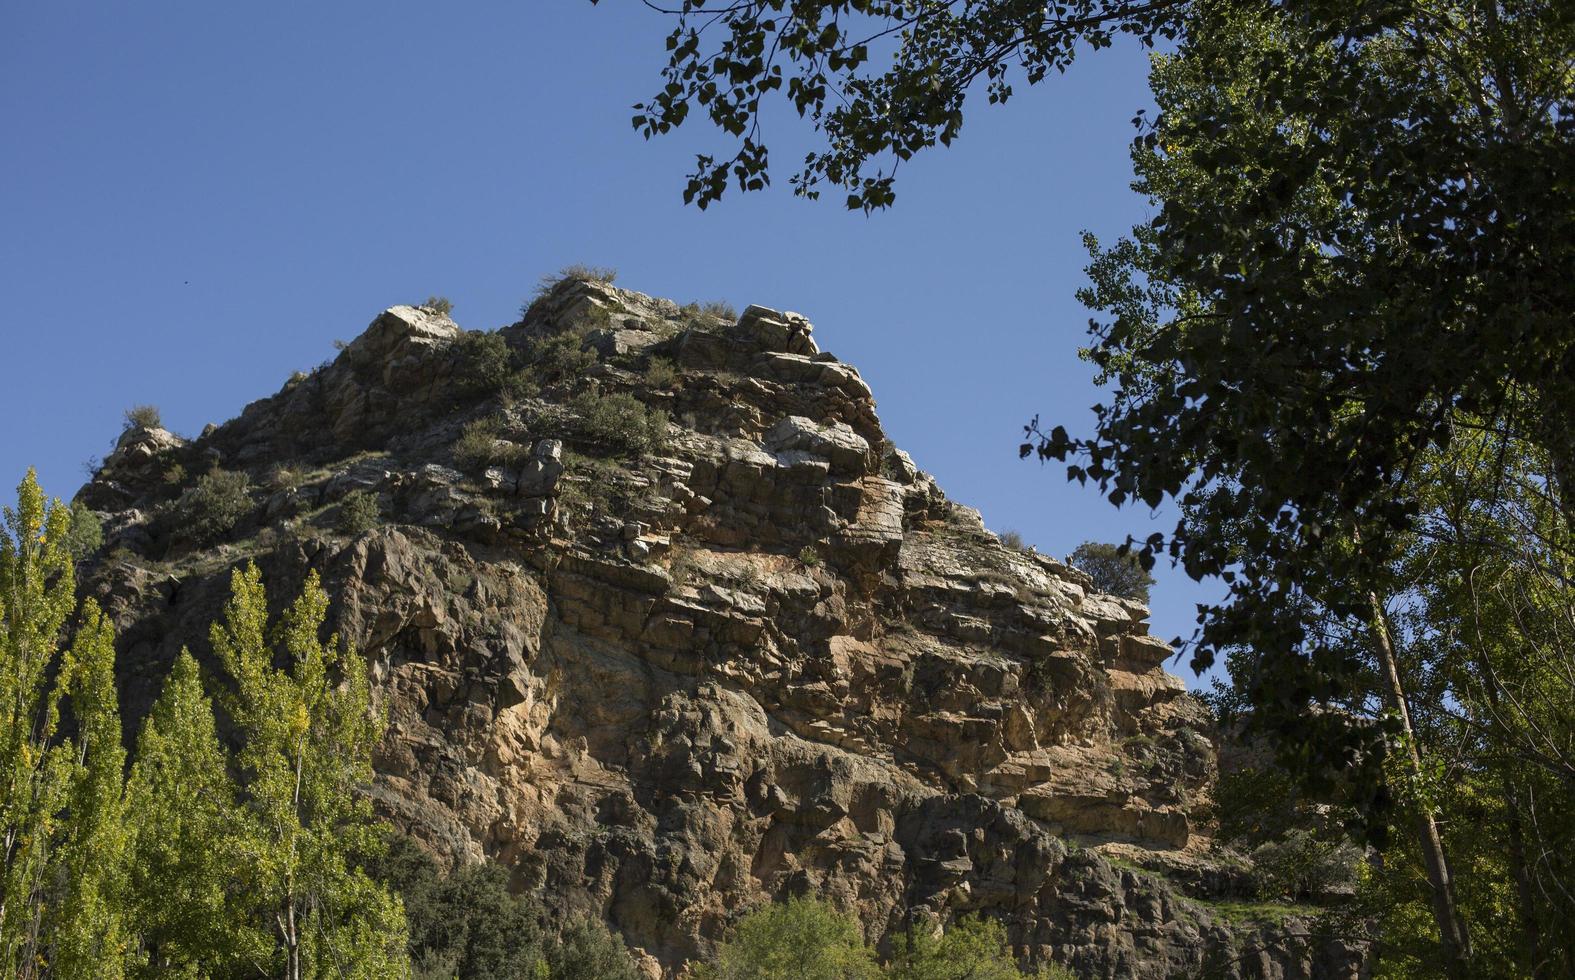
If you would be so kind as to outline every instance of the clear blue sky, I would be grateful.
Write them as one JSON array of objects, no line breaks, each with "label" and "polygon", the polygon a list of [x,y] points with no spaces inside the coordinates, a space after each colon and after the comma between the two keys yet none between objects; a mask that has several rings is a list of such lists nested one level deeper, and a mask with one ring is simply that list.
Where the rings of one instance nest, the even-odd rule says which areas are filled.
[{"label": "clear blue sky", "polygon": [[[128,405],[155,402],[172,429],[194,434],[333,354],[332,340],[355,336],[384,306],[446,294],[462,326],[491,329],[510,322],[539,277],[573,261],[617,267],[620,285],[680,300],[718,299],[798,310],[813,320],[820,345],[859,367],[873,388],[886,429],[955,499],[980,508],[991,528],[1015,528],[1044,551],[1063,556],[1080,542],[1169,529],[1168,514],[1114,508],[1055,469],[1015,459],[1021,424],[1034,415],[1086,432],[1098,394],[1075,355],[1088,319],[1072,294],[1082,282],[1081,228],[1111,239],[1147,217],[1146,203],[1128,190],[1133,110],[1149,105],[1145,55],[1132,44],[1099,53],[999,110],[977,104],[958,143],[906,166],[895,210],[870,217],[791,197],[784,168],[768,193],[729,197],[704,213],[682,205],[680,192],[694,152],[713,144],[701,122],[647,144],[630,128],[631,104],[654,92],[667,23],[632,0],[399,3],[12,3],[0,8],[0,324],[0,475],[9,487],[33,464],[49,492],[69,498],[83,480],[82,462],[109,449]],[[1164,568],[1153,605],[1155,634],[1190,633],[1200,588]],[[802,156],[804,141],[783,118],[767,132],[785,169]]]}]

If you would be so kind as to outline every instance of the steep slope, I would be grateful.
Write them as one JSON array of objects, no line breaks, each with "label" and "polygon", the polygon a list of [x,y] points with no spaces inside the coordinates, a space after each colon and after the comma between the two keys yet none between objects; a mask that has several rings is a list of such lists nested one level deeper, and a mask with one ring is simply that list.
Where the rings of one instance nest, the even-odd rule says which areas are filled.
[{"label": "steep slope", "polygon": [[[734,321],[596,282],[563,281],[497,335],[469,334],[428,308],[392,307],[335,359],[189,443],[161,430],[131,430],[79,498],[104,514],[109,541],[87,582],[120,625],[127,716],[141,717],[182,645],[200,653],[235,564],[255,559],[281,602],[314,567],[334,595],[333,627],[368,653],[391,727],[377,759],[379,809],[441,855],[500,861],[555,911],[602,914],[660,972],[704,954],[742,910],[785,892],[812,891],[856,910],[873,938],[909,922],[976,911],[1000,917],[1024,962],[1056,962],[1097,977],[1356,975],[1360,960],[1338,943],[1301,941],[1298,919],[1233,919],[1194,899],[1230,887],[1200,825],[1216,770],[1206,713],[1162,667],[1169,648],[1146,634],[1142,606],[1095,592],[1083,574],[1045,556],[1009,549],[884,438],[870,391],[853,368],[819,350],[803,318],[753,306]],[[216,468],[248,476],[243,498],[191,480]],[[365,529],[343,519],[371,494],[382,520]]]}]

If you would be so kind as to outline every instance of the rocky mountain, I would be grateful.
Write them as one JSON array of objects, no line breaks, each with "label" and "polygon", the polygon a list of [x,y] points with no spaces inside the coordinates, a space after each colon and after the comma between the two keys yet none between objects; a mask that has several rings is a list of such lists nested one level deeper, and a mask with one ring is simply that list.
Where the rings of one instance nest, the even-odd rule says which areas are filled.
[{"label": "rocky mountain", "polygon": [[334,359],[189,442],[160,429],[131,428],[78,498],[103,515],[108,541],[83,579],[119,624],[125,710],[132,723],[147,709],[181,646],[207,657],[206,635],[238,563],[256,560],[281,605],[316,568],[334,599],[332,626],[368,654],[390,725],[377,759],[379,810],[442,857],[501,862],[554,912],[602,915],[639,953],[653,976],[675,976],[748,908],[785,893],[811,892],[856,911],[871,939],[919,921],[976,913],[1000,918],[1024,964],[1063,964],[1079,977],[1341,977],[1361,974],[1361,956],[1337,941],[1312,937],[1294,910],[1229,903],[1241,869],[1211,853],[1207,815],[1217,762],[1206,711],[1163,666],[1170,649],[1147,633],[1142,605],[1095,592],[1085,575],[1050,557],[1008,547],[886,439],[859,371],[822,351],[803,317],[752,306],[738,318],[571,277],[545,292],[519,322],[494,333],[465,332],[435,308],[391,307]]}]

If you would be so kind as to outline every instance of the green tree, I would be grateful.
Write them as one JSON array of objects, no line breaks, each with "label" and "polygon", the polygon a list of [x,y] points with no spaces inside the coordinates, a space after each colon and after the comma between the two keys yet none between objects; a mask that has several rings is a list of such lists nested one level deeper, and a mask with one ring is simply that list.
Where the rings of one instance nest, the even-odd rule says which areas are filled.
[{"label": "green tree", "polygon": [[238,793],[229,775],[212,708],[194,658],[183,649],[140,735],[126,793],[129,822],[128,918],[136,925],[136,947],[131,951],[132,973],[139,977],[202,977],[264,972],[273,950],[265,934],[244,928],[248,908],[240,870],[246,857],[233,833],[239,811]]},{"label": "green tree", "polygon": [[236,827],[238,851],[244,855],[242,893],[249,902],[247,946],[270,937],[272,972],[291,980],[320,977],[383,977],[403,975],[407,968],[405,925],[398,899],[360,870],[359,863],[383,842],[363,789],[372,782],[371,754],[383,726],[371,704],[368,670],[361,657],[334,637],[319,639],[329,603],[315,572],[269,636],[265,590],[255,564],[232,575],[232,595],[209,639],[232,682],[223,702],[243,738],[237,758],[243,804]]},{"label": "green tree", "polygon": [[94,601],[85,602],[61,676],[75,730],[73,739],[61,745],[74,755],[74,772],[56,855],[54,897],[49,909],[51,940],[50,965],[55,976],[113,978],[120,976],[125,937],[122,881],[126,869],[123,782],[125,760],[115,678],[114,632]]},{"label": "green tree", "polygon": [[749,913],[736,924],[727,941],[719,945],[709,976],[719,980],[855,980],[879,976],[873,953],[864,942],[856,919],[812,898],[796,897]]},{"label": "green tree", "polygon": [[8,535],[0,536],[0,599],[6,609],[3,654],[5,733],[4,837],[7,844],[5,892],[0,901],[0,956],[15,976],[114,977],[121,974],[130,921],[125,908],[128,847],[127,805],[122,792],[125,758],[115,682],[113,629],[94,601],[85,601],[72,631],[70,650],[58,656],[76,589],[71,564],[85,536],[73,524],[84,510],[47,505],[31,470],[20,488],[18,509],[7,511]]},{"label": "green tree", "polygon": [[196,545],[208,545],[223,539],[253,509],[250,480],[245,473],[216,468],[198,478],[196,484],[182,493],[175,507],[180,529]]},{"label": "green tree", "polygon": [[547,948],[546,973],[547,980],[638,980],[641,976],[621,939],[598,920],[586,918],[571,922]]},{"label": "green tree", "polygon": [[80,502],[73,502],[70,506],[71,521],[67,541],[67,549],[73,558],[80,560],[96,553],[103,543],[103,535],[102,524],[95,512]]},{"label": "green tree", "polygon": [[490,861],[465,866],[443,875],[436,861],[408,836],[391,833],[388,848],[368,865],[370,874],[400,896],[409,922],[409,950],[416,980],[442,980],[493,977],[533,978],[544,966],[544,943],[538,910],[528,899],[509,893],[506,870]]},{"label": "green tree", "polygon": [[1136,553],[1116,545],[1091,541],[1080,544],[1070,557],[1072,565],[1090,576],[1101,591],[1146,603],[1149,599],[1149,592],[1155,580],[1143,566]]},{"label": "green tree", "polygon": [[0,537],[0,788],[0,973],[19,978],[117,976],[120,919],[114,897],[120,861],[121,735],[113,679],[113,635],[106,620],[93,601],[83,603],[70,648],[62,657],[61,647],[76,601],[70,542],[70,510],[56,501],[48,505],[31,468],[19,487],[17,508],[5,508],[6,531]]},{"label": "green tree", "polygon": [[896,980],[1018,980],[1023,977],[1009,951],[1005,930],[997,921],[966,916],[938,935],[925,929],[914,929],[895,938],[893,958],[885,974]]},{"label": "green tree", "polygon": [[[1551,494],[1551,455],[1497,425],[1463,419],[1448,451],[1429,451],[1418,464],[1419,523],[1384,570],[1371,623],[1344,622],[1323,608],[1316,623],[1323,643],[1360,664],[1350,694],[1320,702],[1338,718],[1372,721],[1399,715],[1403,736],[1383,763],[1395,800],[1386,819],[1397,832],[1380,865],[1365,869],[1358,914],[1380,923],[1380,976],[1415,976],[1468,969],[1472,976],[1562,976],[1575,970],[1575,953],[1565,926],[1575,909],[1562,883],[1575,873],[1566,858],[1575,848],[1575,626],[1575,592],[1569,585],[1575,566],[1575,532]],[[1260,869],[1277,889],[1294,890],[1294,881],[1326,876],[1340,848],[1323,817],[1300,831],[1283,806],[1296,787],[1275,773],[1259,793],[1239,794],[1240,776],[1221,781],[1222,835],[1256,846]],[[1229,654],[1232,687],[1218,703],[1235,710],[1253,712],[1261,673],[1274,669],[1269,652],[1244,647]],[[1458,951],[1440,939],[1450,918],[1466,941]]]},{"label": "green tree", "polygon": [[[1548,161],[1568,152],[1570,88],[1557,70],[1575,47],[1570,11],[1531,4],[1397,4],[1356,44],[1342,43],[1297,11],[1199,5],[1177,54],[1156,59],[1152,84],[1162,113],[1134,147],[1140,190],[1152,196],[1160,216],[1094,259],[1085,302],[1102,315],[1089,356],[1115,391],[1090,440],[1032,428],[1023,452],[1072,460],[1071,476],[1094,481],[1117,503],[1177,498],[1183,515],[1170,541],[1156,534],[1145,545],[1148,559],[1167,551],[1194,576],[1219,575],[1231,584],[1229,601],[1206,609],[1193,660],[1200,669],[1231,648],[1253,651],[1242,687],[1255,725],[1280,742],[1282,763],[1323,782],[1357,776],[1354,793],[1377,830],[1387,824],[1382,805],[1399,797],[1414,824],[1413,845],[1426,872],[1443,962],[1453,976],[1471,972],[1472,944],[1429,784],[1428,740],[1417,718],[1442,704],[1420,690],[1437,656],[1409,665],[1394,610],[1414,605],[1416,581],[1400,563],[1427,521],[1430,458],[1447,459],[1461,433],[1487,425],[1549,455],[1546,488],[1553,508],[1568,513],[1570,387],[1563,381],[1572,337],[1559,312],[1575,255],[1564,235],[1575,214]],[[1490,509],[1500,488],[1485,480],[1472,499]]]}]

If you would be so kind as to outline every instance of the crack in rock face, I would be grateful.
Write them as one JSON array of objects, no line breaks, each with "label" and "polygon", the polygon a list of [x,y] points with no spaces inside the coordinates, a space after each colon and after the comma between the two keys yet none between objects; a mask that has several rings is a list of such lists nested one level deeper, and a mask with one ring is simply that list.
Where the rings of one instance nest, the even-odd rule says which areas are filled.
[{"label": "crack in rock face", "polygon": [[[78,498],[103,516],[107,546],[82,579],[117,623],[127,731],[134,731],[183,645],[203,657],[234,566],[256,560],[279,606],[317,569],[333,599],[329,627],[366,652],[389,727],[377,755],[373,796],[379,813],[445,859],[499,861],[555,915],[600,915],[637,951],[651,976],[673,976],[710,950],[743,911],[783,894],[813,893],[854,911],[874,942],[908,925],[975,913],[999,918],[1023,964],[1057,963],[1093,977],[1356,977],[1364,970],[1362,950],[1306,935],[1305,922],[1228,921],[1200,899],[1227,897],[1245,873],[1215,858],[1206,814],[1218,771],[1209,714],[1163,666],[1170,648],[1147,634],[1142,605],[1094,591],[1088,576],[1050,557],[1006,547],[886,438],[859,372],[819,348],[804,317],[752,305],[736,321],[594,281],[565,280],[535,302],[521,321],[485,338],[424,307],[391,307],[330,362],[189,443],[160,429],[130,431]],[[178,476],[220,468],[246,475],[245,510],[221,540],[197,544],[181,532]],[[350,493],[375,495],[381,520],[369,530],[346,531],[338,510]],[[483,355],[507,381],[480,383]]]}]

